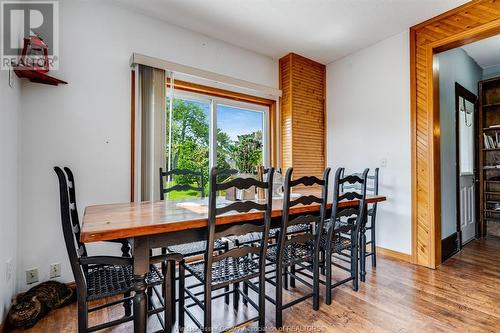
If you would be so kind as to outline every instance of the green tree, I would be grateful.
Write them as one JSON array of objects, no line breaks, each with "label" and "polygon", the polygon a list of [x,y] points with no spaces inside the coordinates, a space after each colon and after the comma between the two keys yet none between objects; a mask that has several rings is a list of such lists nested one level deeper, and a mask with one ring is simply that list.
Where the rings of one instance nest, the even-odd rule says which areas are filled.
[{"label": "green tree", "polygon": [[236,167],[240,172],[247,173],[255,173],[255,168],[258,164],[262,164],[262,131],[258,131],[250,134],[239,135],[237,141],[232,149],[231,154],[232,159],[236,162]]},{"label": "green tree", "polygon": [[[172,124],[172,144],[171,148],[172,168],[185,169],[196,171],[203,171],[204,177],[204,184],[208,183],[208,173],[209,143],[208,139],[209,133],[209,124],[207,115],[199,103],[178,99],[174,99],[173,105]],[[187,176],[177,176],[174,181],[179,184],[194,184],[201,186],[199,178]],[[167,113],[166,126],[167,129],[166,138],[167,145],[169,141],[169,118]],[[167,146],[166,153],[168,159],[169,147]],[[167,106],[170,100],[167,97]]]}]

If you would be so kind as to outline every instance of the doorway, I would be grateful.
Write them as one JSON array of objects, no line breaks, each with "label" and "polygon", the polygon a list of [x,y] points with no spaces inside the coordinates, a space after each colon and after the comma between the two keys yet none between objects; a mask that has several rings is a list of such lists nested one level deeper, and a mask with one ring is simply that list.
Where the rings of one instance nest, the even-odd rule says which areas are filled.
[{"label": "doorway", "polygon": [[456,81],[455,86],[456,133],[457,133],[456,147],[457,165],[456,182],[458,186],[456,198],[457,206],[457,250],[459,250],[465,245],[477,237],[478,207],[478,155],[479,151],[477,141],[478,125],[477,96],[458,83]]},{"label": "doorway", "polygon": [[[441,181],[440,170],[442,166],[439,161],[440,151],[440,135],[441,131],[439,117],[440,113],[438,84],[434,75],[436,69],[433,62],[433,56],[437,53],[452,49],[499,34],[500,30],[500,22],[497,15],[491,15],[492,11],[497,12],[500,8],[500,2],[484,1],[479,0],[470,2],[448,12],[410,28],[410,71],[412,150],[412,258],[413,263],[431,268],[435,268],[440,265],[442,258],[440,219],[441,215],[440,194]],[[479,14],[483,19],[477,19]]]}]

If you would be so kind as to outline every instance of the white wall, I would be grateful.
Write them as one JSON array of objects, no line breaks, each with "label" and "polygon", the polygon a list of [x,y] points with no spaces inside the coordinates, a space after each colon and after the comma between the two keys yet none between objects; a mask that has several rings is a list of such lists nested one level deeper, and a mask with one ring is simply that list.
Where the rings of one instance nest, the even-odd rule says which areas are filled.
[{"label": "white wall", "polygon": [[[1,103],[0,112],[0,152],[1,156],[0,163],[0,323],[2,322],[10,305],[11,299],[16,290],[17,241],[18,220],[17,216],[18,194],[17,186],[18,174],[18,120],[21,109],[20,105],[21,87],[20,82],[13,73],[13,87],[9,87],[9,72],[0,69],[0,99]],[[8,259],[13,266],[11,278],[8,281],[6,272]]]},{"label": "white wall", "polygon": [[[410,137],[409,36],[408,32],[403,32],[333,63],[327,66],[327,157],[328,165],[334,168],[342,166],[349,172],[359,171],[367,167],[371,168],[380,167],[380,193],[387,196],[387,201],[379,205],[377,219],[377,240],[378,246],[409,254],[411,253],[411,184]],[[382,159],[387,159],[387,167],[381,168]]]},{"label": "white wall", "polygon": [[56,165],[66,165],[72,167],[75,174],[80,215],[86,205],[115,202],[125,202],[129,200],[130,156],[130,80],[129,57],[133,51],[274,87],[278,86],[278,68],[276,60],[168,24],[121,8],[87,1],[60,1],[60,70],[53,73],[70,84],[56,87],[27,83],[23,87],[23,99],[20,132],[20,159],[21,171],[20,188],[22,201],[20,210],[19,251],[20,290],[25,289],[24,270],[39,266],[41,280],[48,279],[49,264],[57,262],[62,263],[62,281],[73,280],[64,244],[60,224],[57,181],[52,168]]}]

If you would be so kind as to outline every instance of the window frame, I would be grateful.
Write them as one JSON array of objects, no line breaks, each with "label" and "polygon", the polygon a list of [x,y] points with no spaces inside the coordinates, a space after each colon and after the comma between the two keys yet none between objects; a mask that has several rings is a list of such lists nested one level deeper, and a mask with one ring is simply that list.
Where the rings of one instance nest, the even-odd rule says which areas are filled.
[{"label": "window frame", "polygon": [[[232,101],[248,103],[252,105],[258,105],[268,107],[267,117],[265,117],[267,121],[267,128],[264,134],[268,136],[267,143],[268,151],[264,153],[268,160],[267,164],[276,167],[280,167],[280,163],[278,152],[278,130],[277,100],[260,97],[242,93],[204,85],[189,82],[181,80],[174,80],[174,91],[183,91],[208,96],[214,98],[226,99]],[[135,108],[135,95],[136,79],[135,70],[131,70],[131,75],[131,156],[130,201],[135,202],[135,119],[136,115]],[[166,89],[170,89],[170,78],[166,78]]]}]

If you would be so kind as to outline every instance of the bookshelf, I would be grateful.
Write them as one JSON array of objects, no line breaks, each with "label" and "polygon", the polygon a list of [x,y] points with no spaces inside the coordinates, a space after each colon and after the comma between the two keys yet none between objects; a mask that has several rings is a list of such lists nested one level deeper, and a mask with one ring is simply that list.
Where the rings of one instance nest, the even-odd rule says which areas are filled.
[{"label": "bookshelf", "polygon": [[479,128],[481,129],[478,137],[481,147],[481,151],[479,156],[480,184],[479,206],[480,208],[480,234],[483,236],[489,235],[500,236],[500,77],[479,82]]}]

